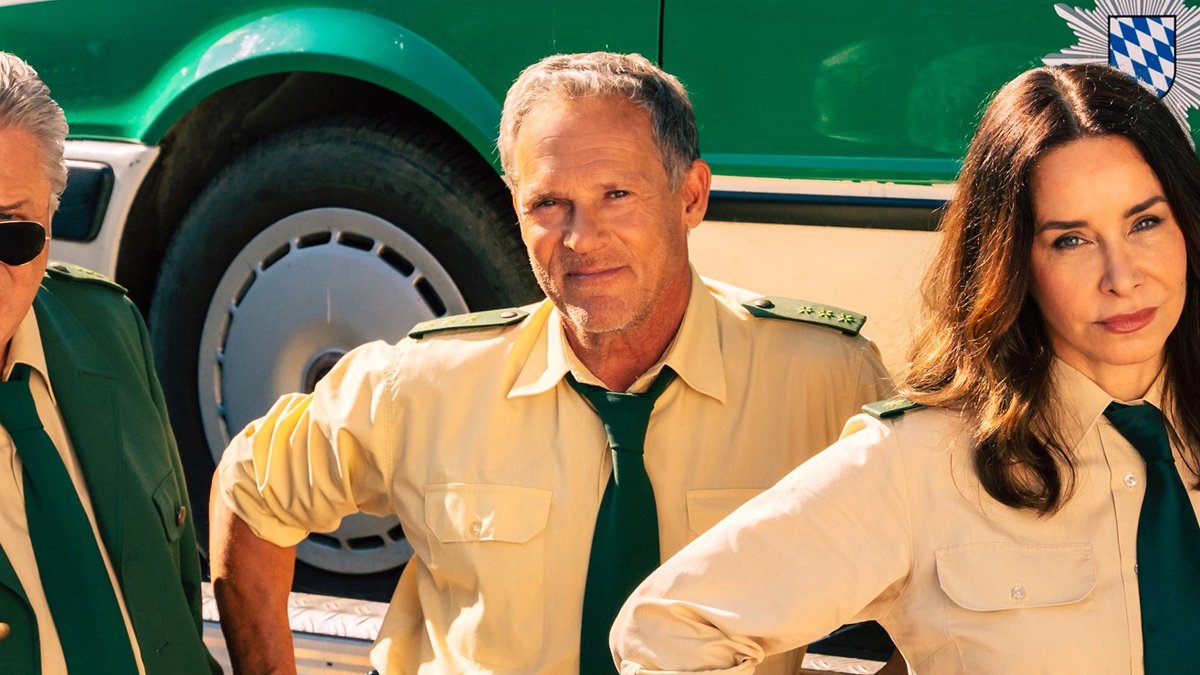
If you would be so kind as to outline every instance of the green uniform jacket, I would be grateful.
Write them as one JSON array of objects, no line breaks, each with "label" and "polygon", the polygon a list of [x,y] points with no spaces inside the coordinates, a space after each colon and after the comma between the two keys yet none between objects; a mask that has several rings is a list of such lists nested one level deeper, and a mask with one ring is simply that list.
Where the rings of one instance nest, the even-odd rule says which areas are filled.
[{"label": "green uniform jacket", "polygon": [[[183,475],[161,390],[152,364],[146,328],[137,310],[116,285],[82,270],[55,264],[48,270],[33,306],[38,322],[53,390],[87,485],[101,536],[122,589],[147,675],[207,675],[220,672],[201,641],[200,570],[192,517]],[[38,675],[41,669],[36,619],[7,556],[0,550],[0,621],[11,625],[11,634],[0,642],[0,669],[7,675]]]}]

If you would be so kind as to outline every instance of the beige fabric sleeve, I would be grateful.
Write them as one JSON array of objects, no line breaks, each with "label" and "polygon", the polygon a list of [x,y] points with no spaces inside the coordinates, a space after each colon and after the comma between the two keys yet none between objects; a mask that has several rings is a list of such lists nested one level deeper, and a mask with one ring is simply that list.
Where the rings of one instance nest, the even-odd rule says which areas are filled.
[{"label": "beige fabric sleeve", "polygon": [[624,675],[679,673],[750,673],[767,656],[804,645],[848,622],[882,617],[904,585],[912,563],[912,542],[904,469],[893,439],[885,434],[885,426],[870,420],[865,429],[842,440],[792,472],[778,484],[746,504],[667,561],[634,592],[617,619],[611,635],[615,661]]},{"label": "beige fabric sleeve", "polygon": [[351,351],[320,381],[312,395],[291,394],[280,398],[263,417],[249,424],[228,446],[217,470],[221,494],[231,509],[261,538],[280,546],[291,546],[302,540],[310,531],[333,531],[343,516],[360,511],[378,514],[392,513],[389,497],[390,471],[395,440],[392,394],[388,376],[397,347],[376,341]]},{"label": "beige fabric sleeve", "polygon": [[[883,362],[878,346],[873,342],[869,342],[868,346],[863,350],[858,375],[859,394],[862,400],[866,403],[887,399],[895,395],[895,386]],[[859,414],[862,409],[857,409],[851,414]]]}]

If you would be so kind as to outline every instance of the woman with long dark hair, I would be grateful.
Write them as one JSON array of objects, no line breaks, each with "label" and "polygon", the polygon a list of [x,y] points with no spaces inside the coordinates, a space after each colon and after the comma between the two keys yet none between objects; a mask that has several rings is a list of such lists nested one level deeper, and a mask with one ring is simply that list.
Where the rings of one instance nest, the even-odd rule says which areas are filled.
[{"label": "woman with long dark hair", "polygon": [[842,439],[673,557],[637,590],[613,628],[614,649],[623,673],[748,672],[766,655],[805,643],[848,621],[875,619],[887,629],[916,673],[1200,673],[1200,536],[1197,470],[1200,459],[1200,166],[1186,133],[1164,105],[1134,80],[1102,65],[1029,70],[1004,87],[987,108],[964,161],[956,192],[943,221],[941,248],[925,281],[925,322],[914,341],[903,399],[886,402],[851,420]]}]

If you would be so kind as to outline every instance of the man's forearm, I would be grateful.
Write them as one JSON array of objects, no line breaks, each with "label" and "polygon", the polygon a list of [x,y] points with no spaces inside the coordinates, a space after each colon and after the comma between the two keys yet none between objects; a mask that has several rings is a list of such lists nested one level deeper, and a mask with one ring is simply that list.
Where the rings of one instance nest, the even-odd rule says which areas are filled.
[{"label": "man's forearm", "polygon": [[295,547],[282,548],[259,538],[225,503],[215,479],[210,501],[210,562],[213,586],[221,618],[221,625],[235,674],[256,675],[290,675],[296,672],[292,638],[287,616],[287,602],[295,565]]}]

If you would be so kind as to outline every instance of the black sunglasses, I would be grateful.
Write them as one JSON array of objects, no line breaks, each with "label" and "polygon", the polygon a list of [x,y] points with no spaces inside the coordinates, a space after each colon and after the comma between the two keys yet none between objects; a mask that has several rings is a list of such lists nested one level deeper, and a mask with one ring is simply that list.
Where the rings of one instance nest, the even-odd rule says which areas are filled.
[{"label": "black sunglasses", "polygon": [[0,263],[10,266],[22,266],[34,260],[42,251],[50,238],[42,224],[31,221],[0,221]]}]

